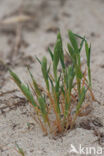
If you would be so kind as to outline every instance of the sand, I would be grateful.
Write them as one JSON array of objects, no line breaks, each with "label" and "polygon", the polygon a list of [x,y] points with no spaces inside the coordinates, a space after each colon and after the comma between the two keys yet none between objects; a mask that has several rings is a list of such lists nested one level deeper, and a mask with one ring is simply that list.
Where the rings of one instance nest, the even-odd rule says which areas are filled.
[{"label": "sand", "polygon": [[[70,153],[71,148],[71,144],[75,146],[78,151],[80,146],[85,147],[95,147],[96,153],[94,154],[93,152],[89,155],[104,155],[104,151],[100,154],[98,153],[97,149],[101,147],[103,151],[104,141],[104,81],[104,17],[103,19],[104,11],[104,0],[37,0],[32,1],[26,0],[0,0],[0,156],[19,156],[16,145],[17,144],[22,148],[26,156],[66,156],[81,155],[81,153],[76,154],[74,153]],[[68,39],[67,34],[67,30],[70,29],[74,32],[81,35],[85,35],[92,47],[91,66],[92,76],[93,92],[96,98],[100,102],[91,102],[92,111],[85,117],[80,117],[75,128],[70,133],[69,131],[62,136],[54,138],[51,136],[44,136],[39,126],[35,122],[31,115],[33,112],[33,110],[24,97],[19,91],[17,87],[11,79],[9,74],[7,70],[1,61],[7,64],[11,69],[19,74],[21,79],[25,82],[30,79],[25,68],[27,64],[31,67],[31,70],[38,81],[42,84],[43,82],[40,71],[40,67],[39,63],[35,59],[35,55],[41,59],[44,55],[49,57],[47,49],[49,45],[52,49],[55,42],[58,29],[60,29],[62,35],[64,40],[64,49],[66,49],[66,43]],[[23,12],[26,17],[22,17],[22,22],[18,23],[20,19],[19,17]],[[15,15],[15,21],[13,24],[10,19]],[[94,128],[100,133],[96,135]],[[84,59],[85,54],[83,50],[82,55]],[[6,19],[6,22],[9,17],[8,23],[4,24]],[[87,156],[85,148],[85,153],[82,154]]]}]

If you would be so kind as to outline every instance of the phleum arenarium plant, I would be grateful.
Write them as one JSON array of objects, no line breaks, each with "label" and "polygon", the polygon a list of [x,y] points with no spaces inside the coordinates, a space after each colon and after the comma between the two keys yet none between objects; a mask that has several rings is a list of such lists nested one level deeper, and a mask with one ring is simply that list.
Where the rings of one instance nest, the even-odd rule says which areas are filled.
[{"label": "phleum arenarium plant", "polygon": [[[37,59],[40,64],[43,77],[45,84],[46,87],[44,88],[39,84],[37,82],[29,69],[28,70],[32,80],[32,82],[27,85],[24,84],[15,73],[10,70],[10,75],[11,73],[12,78],[25,96],[31,105],[33,106],[36,113],[35,119],[38,124],[40,124],[40,125],[42,129],[45,134],[52,133],[56,134],[61,133],[69,129],[72,129],[75,124],[76,119],[85,108],[85,105],[83,108],[83,105],[87,91],[89,90],[93,100],[94,98],[91,88],[91,75],[90,64],[91,46],[89,46],[85,38],[73,33],[72,31],[68,31],[69,42],[67,45],[67,53],[72,62],[72,64],[67,67],[66,67],[65,63],[63,47],[62,40],[60,32],[57,34],[57,39],[56,43],[54,47],[54,51],[52,52],[50,48],[48,49],[52,61],[51,65],[48,66],[46,57],[43,57],[42,61],[40,61],[37,57]],[[81,57],[81,53],[82,47],[85,45],[87,67],[88,73],[86,70],[82,71]],[[80,41],[80,44],[78,45],[77,41],[77,37]],[[59,67],[61,64],[61,72],[59,72]]]}]

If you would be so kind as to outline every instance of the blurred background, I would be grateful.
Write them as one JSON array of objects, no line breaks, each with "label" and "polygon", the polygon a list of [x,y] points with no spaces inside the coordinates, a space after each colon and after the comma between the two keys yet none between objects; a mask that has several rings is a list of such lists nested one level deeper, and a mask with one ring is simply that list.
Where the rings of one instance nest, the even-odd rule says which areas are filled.
[{"label": "blurred background", "polygon": [[0,0],[0,75],[1,77],[0,82],[3,83],[4,76],[6,71],[4,64],[6,64],[12,68],[17,67],[25,66],[26,64],[31,65],[34,61],[32,56],[36,55],[41,58],[47,50],[49,45],[52,49],[56,38],[56,33],[60,30],[63,37],[67,39],[67,30],[70,29],[74,32],[86,37],[92,44],[92,53],[93,57],[91,61],[96,63],[91,66],[94,72],[98,71],[98,67],[104,68],[103,60],[104,58],[104,49],[103,45],[104,41],[104,17],[103,19],[104,11],[104,0]]}]

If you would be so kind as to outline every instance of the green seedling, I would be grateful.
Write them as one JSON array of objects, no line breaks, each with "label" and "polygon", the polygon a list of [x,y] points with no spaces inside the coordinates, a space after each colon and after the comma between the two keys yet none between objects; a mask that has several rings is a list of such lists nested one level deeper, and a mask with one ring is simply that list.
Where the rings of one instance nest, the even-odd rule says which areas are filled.
[{"label": "green seedling", "polygon": [[22,148],[18,146],[20,145],[16,144],[17,150],[17,151],[21,156],[25,156],[25,154]]},{"label": "green seedling", "polygon": [[[86,95],[87,91],[90,90],[92,97],[91,82],[91,73],[90,64],[91,46],[89,46],[85,38],[73,33],[72,31],[68,31],[69,42],[67,45],[69,57],[71,58],[72,62],[72,64],[67,67],[65,65],[64,52],[63,48],[62,39],[60,32],[57,35],[57,39],[53,51],[49,48],[48,50],[51,58],[51,61],[52,69],[50,65],[48,66],[47,62],[47,58],[45,56],[41,61],[40,59],[36,57],[36,58],[40,65],[44,81],[46,87],[44,88],[39,84],[37,82],[29,69],[28,70],[30,76],[32,80],[33,81],[29,83],[28,87],[24,84],[14,72],[10,70],[10,75],[11,73],[12,78],[20,89],[29,102],[33,107],[36,113],[35,119],[38,124],[40,124],[40,125],[42,129],[45,134],[52,133],[56,134],[58,133],[62,133],[68,129],[74,128],[73,127],[78,116],[82,109]],[[85,49],[87,62],[88,76],[84,74],[83,75],[81,60],[81,50],[85,43]],[[78,44],[77,39],[81,40],[80,41],[80,44]],[[61,74],[59,71],[59,66],[61,69]]]},{"label": "green seedling", "polygon": [[88,45],[87,41],[85,41],[85,42],[85,47],[87,60],[88,74],[89,83],[89,87],[91,87],[91,76],[90,63],[91,49],[91,44],[89,48]]}]

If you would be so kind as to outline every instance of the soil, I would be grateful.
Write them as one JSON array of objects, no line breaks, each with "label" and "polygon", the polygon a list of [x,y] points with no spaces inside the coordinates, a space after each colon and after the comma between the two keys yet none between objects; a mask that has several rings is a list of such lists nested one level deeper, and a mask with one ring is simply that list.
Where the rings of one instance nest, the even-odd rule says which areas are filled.
[{"label": "soil", "polygon": [[[103,19],[104,11],[104,1],[102,0],[41,0],[0,0],[0,156],[19,156],[18,149],[16,145],[17,143],[21,149],[22,148],[26,156],[72,156],[76,153],[70,153],[71,144],[78,148],[80,144],[84,147],[94,147],[96,148],[101,147],[103,150],[104,144],[104,17]],[[90,43],[91,41],[92,49],[91,66],[92,76],[93,92],[97,100],[96,102],[91,102],[91,111],[88,115],[84,117],[80,117],[77,123],[75,128],[71,131],[69,131],[62,136],[55,137],[49,136],[44,136],[39,126],[34,120],[31,114],[34,112],[33,110],[12,80],[10,78],[8,71],[7,66],[17,73],[24,82],[27,82],[30,78],[27,73],[26,66],[28,65],[33,73],[38,82],[43,83],[42,77],[40,71],[40,64],[36,61],[35,56],[39,57],[41,59],[44,55],[49,57],[48,50],[49,45],[52,49],[56,39],[56,35],[59,29],[60,29],[62,36],[64,40],[64,49],[66,49],[66,43],[68,39],[66,30],[70,29],[74,32],[86,37]],[[85,55],[83,50],[82,55],[84,61]],[[104,156],[104,151],[100,155]],[[98,153],[95,155],[99,155]]]}]

